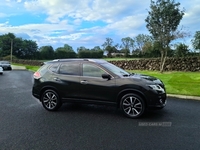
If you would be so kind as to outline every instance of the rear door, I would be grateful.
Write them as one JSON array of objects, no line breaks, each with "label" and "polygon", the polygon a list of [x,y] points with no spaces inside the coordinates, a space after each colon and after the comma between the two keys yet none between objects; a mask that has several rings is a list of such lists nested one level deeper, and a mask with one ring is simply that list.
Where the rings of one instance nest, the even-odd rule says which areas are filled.
[{"label": "rear door", "polygon": [[56,86],[59,92],[62,96],[62,98],[77,98],[79,97],[79,93],[80,89],[79,90],[80,82],[80,67],[79,63],[69,62],[62,62],[62,63],[59,67],[57,74],[54,74],[53,77],[54,82],[55,80]]}]

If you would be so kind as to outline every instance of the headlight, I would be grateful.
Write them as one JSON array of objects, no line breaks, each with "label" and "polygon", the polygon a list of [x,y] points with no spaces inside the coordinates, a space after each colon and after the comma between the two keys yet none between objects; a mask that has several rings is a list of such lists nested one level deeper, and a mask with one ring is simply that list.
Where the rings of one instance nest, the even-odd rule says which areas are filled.
[{"label": "headlight", "polygon": [[159,85],[147,85],[152,89],[158,91],[160,91],[164,93],[165,93],[165,90]]}]

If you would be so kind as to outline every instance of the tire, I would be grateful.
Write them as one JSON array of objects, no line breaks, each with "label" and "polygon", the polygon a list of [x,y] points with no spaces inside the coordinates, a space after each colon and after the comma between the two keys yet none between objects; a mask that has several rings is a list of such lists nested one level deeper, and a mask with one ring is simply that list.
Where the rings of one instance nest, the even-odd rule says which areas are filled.
[{"label": "tire", "polygon": [[143,115],[145,111],[145,103],[143,99],[139,96],[136,94],[132,94],[131,93],[124,95],[121,99],[120,105],[122,112],[123,110],[124,115],[130,118],[137,118]]},{"label": "tire", "polygon": [[54,111],[58,110],[61,106],[62,104],[58,95],[57,92],[56,92],[53,90],[47,90],[42,94],[41,99],[41,101],[44,108],[49,111]]}]

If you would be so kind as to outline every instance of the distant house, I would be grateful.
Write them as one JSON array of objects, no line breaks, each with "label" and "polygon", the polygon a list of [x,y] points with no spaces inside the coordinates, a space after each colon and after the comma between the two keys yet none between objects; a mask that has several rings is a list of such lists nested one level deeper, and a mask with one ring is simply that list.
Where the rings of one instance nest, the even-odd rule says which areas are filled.
[{"label": "distant house", "polygon": [[116,57],[117,56],[125,56],[125,54],[123,53],[111,53],[111,55]]}]

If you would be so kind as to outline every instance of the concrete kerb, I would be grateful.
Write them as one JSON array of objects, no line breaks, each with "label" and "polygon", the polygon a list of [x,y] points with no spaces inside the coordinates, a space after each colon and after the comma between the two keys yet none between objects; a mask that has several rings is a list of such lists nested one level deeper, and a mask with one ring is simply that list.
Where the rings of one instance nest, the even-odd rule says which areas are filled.
[{"label": "concrete kerb", "polygon": [[193,96],[181,95],[167,94],[167,97],[171,97],[183,99],[187,99],[190,100],[188,99],[195,100],[199,100],[200,102],[200,97],[196,96]]},{"label": "concrete kerb", "polygon": [[14,70],[26,70],[26,67],[25,66],[21,66],[11,65],[13,71]]}]

